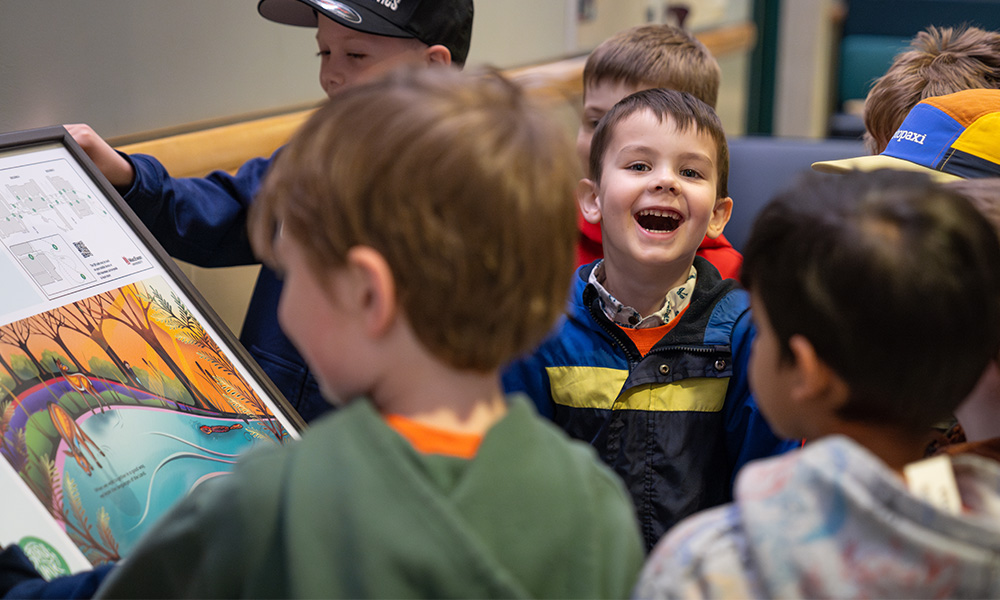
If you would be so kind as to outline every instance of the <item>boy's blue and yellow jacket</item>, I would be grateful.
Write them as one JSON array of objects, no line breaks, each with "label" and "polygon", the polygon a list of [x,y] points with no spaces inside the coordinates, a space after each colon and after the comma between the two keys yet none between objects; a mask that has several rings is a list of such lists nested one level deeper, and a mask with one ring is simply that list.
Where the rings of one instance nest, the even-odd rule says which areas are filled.
[{"label": "boy's blue and yellow jacket", "polygon": [[506,391],[523,391],[534,400],[540,413],[549,417],[570,434],[593,445],[604,462],[622,477],[633,499],[647,550],[678,520],[697,511],[730,501],[734,473],[749,460],[777,454],[798,444],[778,439],[770,430],[749,393],[746,370],[753,334],[747,295],[733,279],[723,280],[712,265],[698,256],[694,263],[699,276],[689,306],[675,327],[643,357],[632,342],[602,311],[596,290],[587,281],[595,263],[580,267],[574,277],[568,311],[549,338],[537,350],[507,366],[502,377]]}]

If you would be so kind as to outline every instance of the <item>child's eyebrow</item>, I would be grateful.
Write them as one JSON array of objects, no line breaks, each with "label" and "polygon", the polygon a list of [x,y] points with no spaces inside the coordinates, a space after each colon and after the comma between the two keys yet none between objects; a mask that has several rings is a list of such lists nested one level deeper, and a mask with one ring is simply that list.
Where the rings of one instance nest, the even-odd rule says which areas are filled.
[{"label": "child's eyebrow", "polygon": [[[621,155],[634,153],[639,154],[659,153],[656,149],[650,146],[643,144],[626,144],[617,151],[617,154]],[[699,151],[689,151],[678,154],[678,158],[682,160],[702,160],[714,165],[714,161],[710,155]]]},{"label": "child's eyebrow", "polygon": [[644,144],[627,144],[618,149],[618,154],[635,153],[648,153],[656,151],[651,147]]},{"label": "child's eyebrow", "polygon": [[706,162],[712,165],[715,163],[714,159],[708,154],[700,152],[688,152],[680,154],[680,158],[688,160],[701,160]]}]

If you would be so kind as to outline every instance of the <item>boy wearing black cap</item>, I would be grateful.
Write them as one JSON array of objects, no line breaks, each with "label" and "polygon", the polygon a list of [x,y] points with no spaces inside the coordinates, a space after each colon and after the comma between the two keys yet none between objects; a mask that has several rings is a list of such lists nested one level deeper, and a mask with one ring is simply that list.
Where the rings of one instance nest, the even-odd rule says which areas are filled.
[{"label": "boy wearing black cap", "polygon": [[[344,89],[403,63],[464,66],[471,38],[474,0],[259,0],[258,10],[263,17],[280,23],[317,28],[317,41],[321,60],[320,83],[330,98]],[[69,131],[171,256],[202,267],[215,267],[258,263],[248,242],[246,214],[274,157],[249,160],[233,175],[218,170],[203,178],[172,178],[156,158],[139,154],[128,156],[117,152],[86,125],[68,125]],[[277,324],[276,309],[282,284],[265,265],[257,280],[239,340],[307,422],[329,409],[307,365]]]}]

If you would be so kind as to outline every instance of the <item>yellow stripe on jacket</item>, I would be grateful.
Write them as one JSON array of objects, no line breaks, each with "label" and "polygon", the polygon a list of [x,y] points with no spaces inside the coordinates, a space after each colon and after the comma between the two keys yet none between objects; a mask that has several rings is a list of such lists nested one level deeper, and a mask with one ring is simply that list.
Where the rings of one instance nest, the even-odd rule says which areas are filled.
[{"label": "yellow stripe on jacket", "polygon": [[667,384],[645,384],[622,391],[622,388],[628,376],[628,370],[595,367],[573,366],[546,367],[553,400],[556,404],[577,408],[588,408],[608,410],[622,410],[718,412],[723,408],[729,378],[689,378]]}]

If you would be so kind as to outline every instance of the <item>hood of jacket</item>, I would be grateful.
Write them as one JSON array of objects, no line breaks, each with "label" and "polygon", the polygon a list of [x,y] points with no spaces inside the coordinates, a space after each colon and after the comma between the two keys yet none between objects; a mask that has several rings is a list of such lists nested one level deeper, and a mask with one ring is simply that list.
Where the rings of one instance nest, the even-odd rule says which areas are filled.
[{"label": "hood of jacket", "polygon": [[[732,341],[734,323],[747,311],[748,301],[746,292],[740,289],[734,280],[721,278],[717,269],[704,258],[695,257],[694,265],[697,271],[697,281],[684,317],[673,331],[671,337],[674,343],[730,347]],[[615,328],[614,324],[600,311],[595,288],[588,289],[590,274],[596,265],[597,261],[578,268],[574,277],[566,311],[568,317],[583,327],[597,333],[610,341],[614,338],[607,327]]]},{"label": "hood of jacket", "polygon": [[1000,589],[1000,463],[979,456],[963,455],[952,457],[953,468],[964,507],[962,514],[951,514],[909,493],[902,477],[853,440],[840,436],[831,436],[808,444],[801,451],[749,465],[738,477],[735,496],[751,562],[765,594],[770,597],[999,597]]}]

